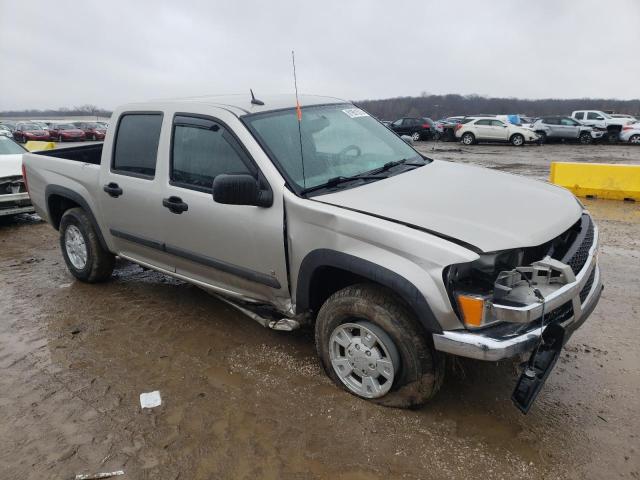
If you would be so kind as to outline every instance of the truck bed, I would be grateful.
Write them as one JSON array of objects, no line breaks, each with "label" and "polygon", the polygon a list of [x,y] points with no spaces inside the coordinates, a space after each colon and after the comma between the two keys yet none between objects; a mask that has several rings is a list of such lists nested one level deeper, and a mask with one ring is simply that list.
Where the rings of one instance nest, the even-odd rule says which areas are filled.
[{"label": "truck bed", "polygon": [[97,165],[99,165],[101,161],[101,156],[103,148],[103,143],[95,144],[64,148],[35,152],[32,153],[39,155],[44,155],[48,157],[52,157]]}]

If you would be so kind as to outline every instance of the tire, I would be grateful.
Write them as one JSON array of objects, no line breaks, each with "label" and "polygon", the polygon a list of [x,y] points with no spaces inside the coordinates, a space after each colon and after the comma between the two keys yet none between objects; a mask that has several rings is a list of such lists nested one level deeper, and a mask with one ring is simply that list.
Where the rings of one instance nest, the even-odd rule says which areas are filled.
[{"label": "tire", "polygon": [[476,140],[474,134],[470,132],[467,132],[463,134],[461,138],[461,142],[465,145],[472,145],[476,143]]},{"label": "tire", "polygon": [[640,144],[640,134],[635,134],[629,137],[629,143],[634,144]]},{"label": "tire", "polygon": [[536,132],[539,136],[538,144],[543,144],[547,143],[547,136],[546,132],[542,131],[538,131]]},{"label": "tire", "polygon": [[[61,219],[59,228],[60,236],[60,244],[65,262],[69,270],[78,280],[88,283],[96,283],[104,281],[110,278],[115,264],[115,256],[103,248],[99,242],[98,237],[88,216],[82,208],[71,208],[64,213]],[[85,261],[81,261],[83,248]]]},{"label": "tire", "polygon": [[593,139],[590,133],[588,132],[584,132],[580,134],[579,139],[579,143],[583,145],[589,145],[593,143]]},{"label": "tire", "polygon": [[421,140],[421,136],[420,132],[416,132],[418,131],[414,132],[413,133],[411,136],[413,141],[419,141]]},{"label": "tire", "polygon": [[522,146],[525,144],[525,140],[523,135],[517,133],[513,135],[512,135],[510,139],[511,144],[515,146]]},{"label": "tire", "polygon": [[[425,335],[409,308],[390,291],[380,286],[368,284],[357,284],[338,291],[327,300],[320,309],[315,326],[316,348],[325,372],[336,384],[352,394],[385,406],[400,408],[410,408],[422,405],[437,393],[444,379],[444,355],[434,350],[430,338]],[[354,364],[346,365],[346,374],[339,374],[332,360],[336,360],[336,347],[339,355],[343,350],[345,357],[337,359],[345,364],[347,352],[354,351],[357,339],[366,337],[369,332],[373,332],[389,352],[388,359],[392,365],[393,378],[380,386],[385,392],[376,396],[365,394],[349,386],[349,382],[357,384],[357,378],[361,379],[362,391],[365,384],[366,375],[358,377],[356,373],[359,366],[357,358]],[[356,325],[360,335],[351,337],[352,341],[342,348],[336,342],[340,332],[352,325]],[[374,346],[371,350],[378,361],[385,358],[378,358],[381,349]],[[359,358],[368,363],[372,357],[365,357],[361,349]],[[384,380],[382,374],[374,373],[380,380]],[[366,345],[362,343],[362,349],[366,349]]]}]

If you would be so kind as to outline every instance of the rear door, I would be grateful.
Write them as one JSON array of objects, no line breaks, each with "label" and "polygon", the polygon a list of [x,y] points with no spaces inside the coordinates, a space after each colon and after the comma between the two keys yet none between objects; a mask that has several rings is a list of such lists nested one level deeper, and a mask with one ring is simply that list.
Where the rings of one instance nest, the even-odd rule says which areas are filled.
[{"label": "rear door", "polygon": [[157,161],[163,121],[163,112],[125,112],[118,119],[113,144],[103,152],[103,162],[110,163],[101,167],[99,199],[102,214],[116,249],[116,253],[150,265],[172,271],[173,268],[163,247],[164,227],[162,223],[165,218],[166,209],[162,205],[163,184],[157,172]]},{"label": "rear door", "polygon": [[559,127],[559,121],[557,117],[548,117],[544,119],[544,122],[548,128],[547,131],[547,136],[553,138],[561,138],[561,131]]},{"label": "rear door", "polygon": [[[234,118],[224,118],[176,112],[172,119],[171,142],[168,182],[165,178],[165,198],[168,202],[183,204],[187,208],[181,212],[165,207],[160,222],[165,228],[166,251],[171,254],[178,273],[216,288],[259,299],[269,299],[288,289],[284,242],[284,216],[281,199],[275,199],[273,205],[267,208],[243,205],[216,204],[212,196],[212,185],[216,176],[223,174],[248,174],[255,177],[264,189],[270,187],[247,150],[225,121],[238,121]],[[230,115],[220,110],[220,116]]]}]

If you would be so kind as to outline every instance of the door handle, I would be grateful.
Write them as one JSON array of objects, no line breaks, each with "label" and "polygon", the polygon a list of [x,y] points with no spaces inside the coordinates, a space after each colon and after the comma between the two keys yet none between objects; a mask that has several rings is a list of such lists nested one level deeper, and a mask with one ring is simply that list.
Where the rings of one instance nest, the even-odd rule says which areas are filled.
[{"label": "door handle", "polygon": [[168,197],[162,200],[162,205],[167,208],[173,213],[177,214],[181,214],[183,212],[188,210],[188,205],[179,197],[173,196]]},{"label": "door handle", "polygon": [[106,185],[104,185],[103,190],[112,197],[116,198],[123,194],[123,192],[122,187],[121,189],[117,183],[110,182],[112,183],[110,183]]}]

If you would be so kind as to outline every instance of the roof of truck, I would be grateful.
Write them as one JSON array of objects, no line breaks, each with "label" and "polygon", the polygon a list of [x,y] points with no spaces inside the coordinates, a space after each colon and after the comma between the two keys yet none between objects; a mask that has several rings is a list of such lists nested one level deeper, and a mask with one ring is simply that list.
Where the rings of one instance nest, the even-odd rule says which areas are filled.
[{"label": "roof of truck", "polygon": [[[264,105],[256,105],[251,103],[251,95],[248,91],[246,94],[223,95],[210,95],[168,99],[156,100],[148,103],[157,104],[173,104],[196,103],[214,106],[225,107],[238,116],[242,116],[248,114],[265,112],[296,107],[296,98],[294,93],[286,94],[263,95],[255,94],[256,99],[264,102]],[[301,107],[316,105],[331,104],[352,103],[345,100],[333,97],[312,95],[300,95],[299,98]]]}]

